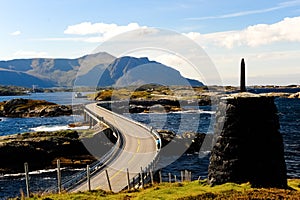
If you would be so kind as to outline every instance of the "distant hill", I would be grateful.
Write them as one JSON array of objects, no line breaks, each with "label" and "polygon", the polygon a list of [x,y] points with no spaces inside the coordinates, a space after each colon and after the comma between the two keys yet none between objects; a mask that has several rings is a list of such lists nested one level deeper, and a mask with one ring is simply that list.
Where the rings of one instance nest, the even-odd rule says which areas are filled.
[{"label": "distant hill", "polygon": [[37,85],[43,87],[53,87],[56,85],[55,82],[52,81],[48,79],[45,79],[39,78],[23,72],[20,72],[8,70],[0,70],[0,85],[10,85],[27,87],[31,88],[33,84],[34,85]]},{"label": "distant hill", "polygon": [[196,80],[187,79],[181,76],[177,70],[162,64],[155,61],[151,61],[147,58],[138,58],[126,56],[125,57],[117,58],[105,52],[88,55],[75,59],[51,59],[45,58],[23,59],[18,59],[7,61],[0,61],[0,85],[13,85],[29,87],[33,85],[37,85],[44,88],[57,86],[60,87],[70,87],[74,85],[79,86],[98,86],[102,87],[115,85],[116,86],[125,86],[135,84],[157,83],[167,85],[184,85],[201,86],[204,84]]},{"label": "distant hill", "polygon": [[132,85],[140,85],[152,83],[156,84],[167,85],[184,85],[203,86],[203,83],[195,80],[189,79],[184,78],[178,71],[172,68],[162,64],[155,61],[149,61],[149,59],[145,57],[141,58],[138,58],[126,56],[124,57],[118,58],[106,68],[98,82],[98,86],[107,86],[114,85],[120,87]]},{"label": "distant hill", "polygon": [[[110,63],[116,58],[107,53],[102,52],[100,53],[85,56],[75,59],[59,59],[45,58],[23,59],[18,59],[6,61],[0,61],[0,74],[1,80],[0,84],[5,85],[9,85],[28,86],[37,85],[40,87],[51,87],[56,86],[60,87],[65,86],[73,86],[75,78],[78,74],[78,70],[81,66],[86,69],[81,73],[87,73],[96,66],[100,64],[108,65]],[[10,74],[7,78],[1,79],[6,75]],[[21,81],[15,79],[17,76]]]}]

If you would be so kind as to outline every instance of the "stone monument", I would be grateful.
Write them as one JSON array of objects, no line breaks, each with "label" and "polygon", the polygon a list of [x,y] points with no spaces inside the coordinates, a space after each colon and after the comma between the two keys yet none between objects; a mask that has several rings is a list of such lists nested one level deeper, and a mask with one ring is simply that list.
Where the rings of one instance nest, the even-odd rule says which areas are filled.
[{"label": "stone monument", "polygon": [[[245,92],[230,95],[220,100],[216,114],[216,121],[214,133],[216,142],[211,152],[210,162],[208,172],[208,180],[211,185],[216,185],[228,182],[241,183],[250,182],[253,187],[268,187],[287,188],[286,166],[284,158],[284,153],[282,136],[279,132],[279,120],[277,114],[277,110],[273,97],[267,97]],[[245,91],[245,75],[241,75],[241,91]],[[245,68],[244,60],[242,60],[242,72]]]},{"label": "stone monument", "polygon": [[245,63],[244,58],[242,58],[241,63],[241,71],[240,86],[240,91],[242,92],[246,92],[246,85],[245,70]]}]

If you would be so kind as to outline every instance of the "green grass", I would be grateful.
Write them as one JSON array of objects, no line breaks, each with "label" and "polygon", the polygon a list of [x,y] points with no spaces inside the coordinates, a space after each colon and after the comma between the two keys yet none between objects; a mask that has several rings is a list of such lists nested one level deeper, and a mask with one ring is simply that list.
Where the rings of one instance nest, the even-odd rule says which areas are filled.
[{"label": "green grass", "polygon": [[300,199],[300,179],[288,180],[289,186],[294,189],[287,190],[270,188],[272,189],[262,189],[252,188],[249,183],[242,184],[228,183],[221,185],[212,187],[205,182],[207,181],[198,181],[179,183],[165,183],[134,191],[115,193],[107,192],[100,190],[88,192],[83,192],[68,194],[70,193],[60,194],[54,194],[46,196],[42,196],[36,195],[29,199],[36,200],[48,200],[87,199],[93,200],[104,199],[111,200],[120,199],[131,199],[136,200],[149,199],[153,200],[185,199],[189,200],[196,199]]}]

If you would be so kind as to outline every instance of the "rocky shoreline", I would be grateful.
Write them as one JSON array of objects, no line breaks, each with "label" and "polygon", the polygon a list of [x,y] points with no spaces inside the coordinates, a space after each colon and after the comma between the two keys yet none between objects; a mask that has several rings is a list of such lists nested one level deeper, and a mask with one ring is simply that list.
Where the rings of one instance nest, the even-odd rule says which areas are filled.
[{"label": "rocky shoreline", "polygon": [[211,100],[208,98],[201,98],[203,99],[195,100],[197,99],[191,100],[173,100],[169,99],[147,100],[140,100],[120,101],[101,101],[97,104],[99,105],[114,112],[119,113],[152,113],[150,112],[163,113],[174,112],[183,111],[183,107],[188,106],[202,106],[211,105]]},{"label": "rocky shoreline", "polygon": [[[69,130],[50,132],[38,132],[26,133],[0,137],[0,173],[16,173],[23,172],[23,166],[25,162],[28,162],[30,166],[30,170],[37,170],[55,168],[57,159],[60,159],[62,167],[66,167],[79,168],[84,167],[88,164],[92,163],[105,154],[114,144],[106,138],[111,132],[111,130],[106,128],[100,132],[84,135],[81,134],[74,130]],[[86,149],[85,145],[95,145],[95,141],[100,148],[100,150],[97,155],[93,155]]]},{"label": "rocky shoreline", "polygon": [[[9,173],[19,173],[24,171],[24,163],[28,162],[31,170],[51,169],[56,167],[56,160],[60,159],[62,167],[81,168],[94,162],[112,148],[113,144],[110,136],[112,132],[109,128],[104,128],[101,132],[85,134],[87,133],[80,133],[74,130],[69,130],[50,132],[36,132],[19,134],[7,136],[0,136],[0,173],[4,174]],[[158,132],[162,139],[162,146],[172,145],[174,148],[182,147],[186,149],[185,153],[191,154],[198,153],[205,137],[205,133],[185,133],[180,136],[170,131],[164,130],[159,130]],[[86,149],[87,145],[90,149],[94,146],[100,147],[101,151],[97,155],[93,155]],[[175,154],[178,152],[174,151],[167,154]],[[191,144],[188,147],[187,144]]]},{"label": "rocky shoreline", "polygon": [[72,107],[70,106],[60,105],[42,100],[37,100],[27,99],[17,98],[19,99],[14,99],[7,101],[0,102],[0,117],[53,117],[65,115],[71,115],[72,113]]}]

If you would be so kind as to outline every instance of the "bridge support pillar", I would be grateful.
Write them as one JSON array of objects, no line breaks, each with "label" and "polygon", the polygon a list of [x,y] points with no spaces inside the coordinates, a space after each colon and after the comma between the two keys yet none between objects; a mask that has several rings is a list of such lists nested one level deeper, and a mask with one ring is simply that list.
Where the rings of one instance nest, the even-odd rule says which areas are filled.
[{"label": "bridge support pillar", "polygon": [[84,110],[84,122],[87,122],[87,114]]},{"label": "bridge support pillar", "polygon": [[92,128],[92,118],[89,116],[88,115],[89,128]]}]

